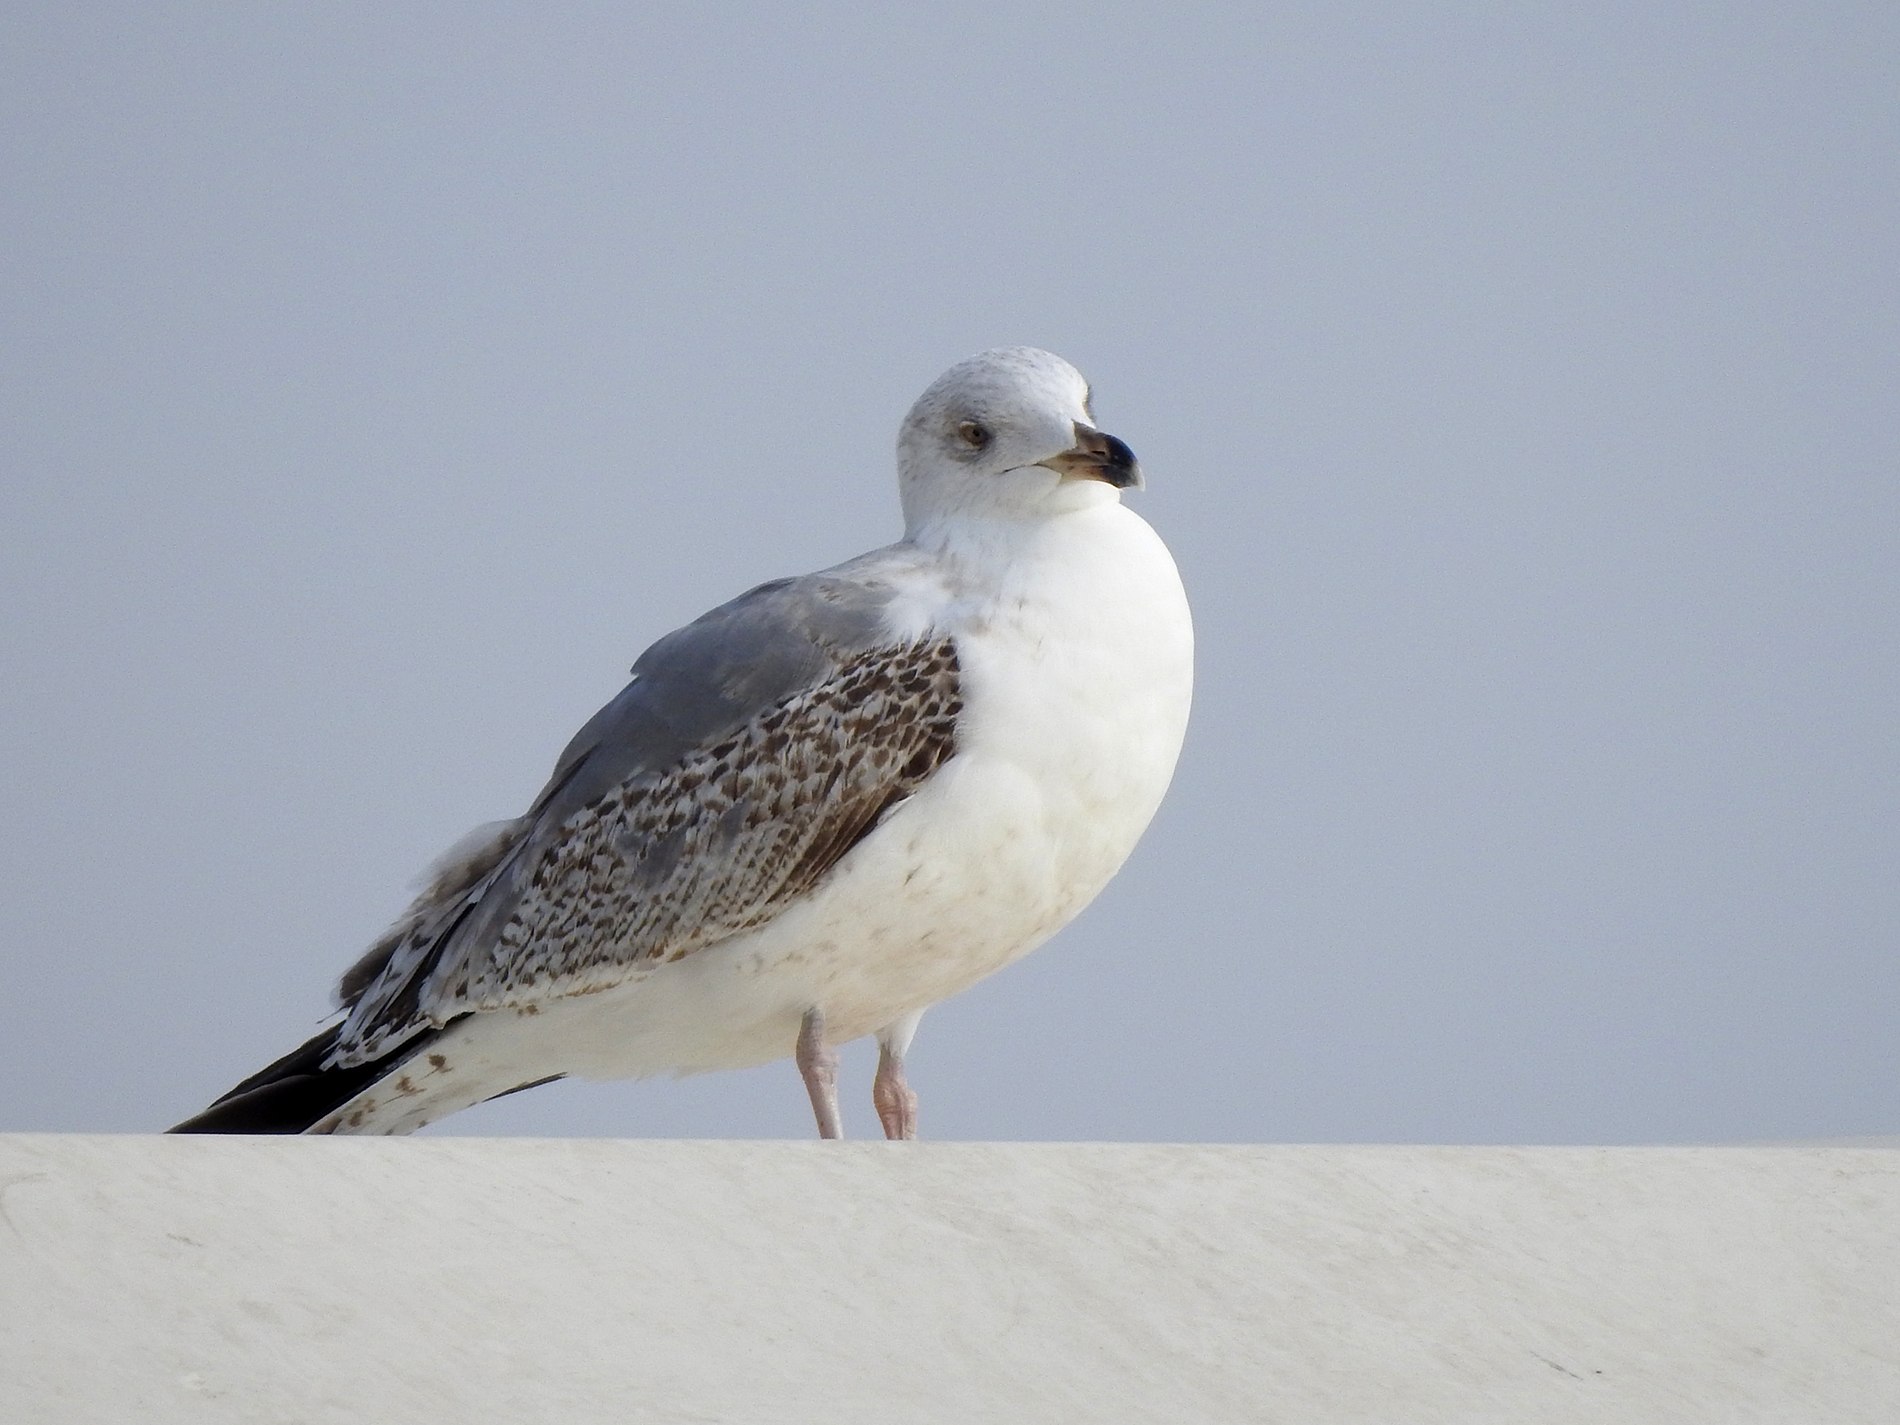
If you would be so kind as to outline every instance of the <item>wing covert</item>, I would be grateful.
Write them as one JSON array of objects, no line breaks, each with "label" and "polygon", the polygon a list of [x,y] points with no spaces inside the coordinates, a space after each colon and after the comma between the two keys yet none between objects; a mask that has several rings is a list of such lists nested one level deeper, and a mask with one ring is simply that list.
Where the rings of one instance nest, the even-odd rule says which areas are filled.
[{"label": "wing covert", "polygon": [[633,681],[575,736],[532,810],[426,895],[344,979],[345,1018],[334,1062],[364,1061],[460,1015],[601,989],[767,921],[814,887],[885,815],[953,755],[961,699],[955,645],[946,637],[894,642],[881,616],[894,588],[862,559],[824,574],[762,586],[663,639],[636,662]]}]

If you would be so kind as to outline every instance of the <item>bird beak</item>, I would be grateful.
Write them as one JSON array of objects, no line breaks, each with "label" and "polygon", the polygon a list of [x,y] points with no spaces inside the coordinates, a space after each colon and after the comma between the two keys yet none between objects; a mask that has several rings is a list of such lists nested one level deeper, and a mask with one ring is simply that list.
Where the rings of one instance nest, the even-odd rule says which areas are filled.
[{"label": "bird beak", "polygon": [[1066,478],[1101,480],[1118,489],[1146,487],[1132,450],[1123,441],[1079,421],[1073,425],[1077,443],[1070,449],[1039,463]]}]

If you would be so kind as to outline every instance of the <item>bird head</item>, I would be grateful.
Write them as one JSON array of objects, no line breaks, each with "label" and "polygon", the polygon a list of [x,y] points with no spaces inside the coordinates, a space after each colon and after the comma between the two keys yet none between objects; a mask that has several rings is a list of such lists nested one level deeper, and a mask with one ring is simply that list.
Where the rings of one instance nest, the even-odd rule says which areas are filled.
[{"label": "bird head", "polygon": [[913,535],[934,522],[958,516],[1035,519],[1118,499],[1120,490],[1142,485],[1140,470],[1128,445],[1094,425],[1088,383],[1067,360],[1032,347],[1005,347],[982,352],[957,364],[936,380],[915,403],[901,427],[898,444],[900,485],[907,522]]}]

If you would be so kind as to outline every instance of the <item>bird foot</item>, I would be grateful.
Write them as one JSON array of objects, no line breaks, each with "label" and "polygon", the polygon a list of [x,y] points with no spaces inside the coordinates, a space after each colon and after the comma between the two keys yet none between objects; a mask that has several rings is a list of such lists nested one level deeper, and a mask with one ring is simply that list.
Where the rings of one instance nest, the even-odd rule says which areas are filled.
[{"label": "bird foot", "polygon": [[886,1138],[895,1141],[914,1140],[917,1136],[918,1099],[907,1083],[902,1059],[881,1046],[879,1064],[873,1087],[873,1101]]},{"label": "bird foot", "polygon": [[821,1139],[841,1139],[843,1135],[836,1088],[838,1063],[837,1052],[824,1041],[824,1016],[815,1006],[804,1015],[797,1043],[795,1060],[807,1088]]}]

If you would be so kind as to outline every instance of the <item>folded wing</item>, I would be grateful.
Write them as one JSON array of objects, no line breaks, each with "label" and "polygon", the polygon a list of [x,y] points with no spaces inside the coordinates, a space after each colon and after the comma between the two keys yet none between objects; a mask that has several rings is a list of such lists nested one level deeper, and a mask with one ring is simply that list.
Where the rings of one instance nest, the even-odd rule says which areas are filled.
[{"label": "folded wing", "polygon": [[529,814],[463,844],[407,914],[344,978],[338,991],[347,1012],[327,1061],[340,1069],[384,1058],[405,1042],[471,1012],[516,1007],[618,984],[770,920],[811,890],[886,815],[953,755],[961,703],[955,647],[945,638],[902,639],[891,634],[884,612],[896,594],[892,571],[871,555],[832,571],[761,586],[660,641],[635,664],[633,681],[576,735]]}]

